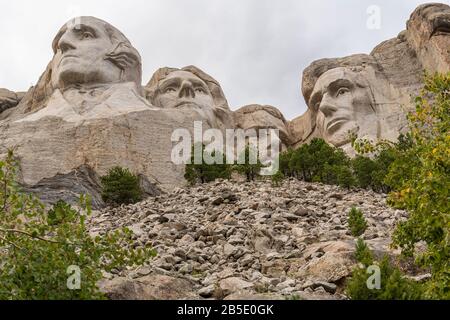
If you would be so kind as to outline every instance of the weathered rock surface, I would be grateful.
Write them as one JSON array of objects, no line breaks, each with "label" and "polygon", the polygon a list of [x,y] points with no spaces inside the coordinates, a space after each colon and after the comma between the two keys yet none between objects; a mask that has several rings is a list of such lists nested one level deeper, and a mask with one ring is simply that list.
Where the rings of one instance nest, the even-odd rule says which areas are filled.
[{"label": "weathered rock surface", "polygon": [[[309,109],[307,113],[291,122],[292,139],[297,146],[315,137],[321,137],[335,146],[348,148],[348,132],[355,133],[361,138],[368,138],[374,141],[385,139],[394,141],[405,128],[405,115],[414,108],[413,97],[417,95],[422,86],[423,74],[425,70],[431,73],[438,72],[448,72],[450,68],[450,6],[443,4],[432,3],[419,6],[412,14],[407,24],[407,30],[402,32],[395,38],[381,43],[369,54],[361,54],[340,58],[319,60],[312,63],[303,73],[302,92]],[[335,93],[329,84],[339,81]]]},{"label": "weathered rock surface", "polygon": [[274,129],[279,130],[279,137],[282,143],[284,149],[292,144],[291,139],[291,135],[289,130],[288,123],[281,112],[276,108],[272,106],[250,105],[241,108],[234,113],[235,124],[236,128],[247,130],[249,129],[253,129],[257,131],[261,129]]},{"label": "weathered rock surface", "polygon": [[162,275],[150,275],[134,280],[123,278],[115,278],[112,280],[103,280],[99,285],[102,291],[106,293],[108,298],[112,300],[177,300],[198,299],[199,297],[192,290],[193,284],[186,280]]},{"label": "weathered rock surface", "polygon": [[[126,226],[133,231],[137,246],[151,245],[159,254],[137,270],[119,270],[112,282],[127,283],[125,287],[111,290],[115,297],[135,297],[135,291],[146,291],[139,282],[149,274],[166,276],[187,281],[193,285],[177,298],[183,299],[197,295],[199,299],[254,299],[258,298],[279,299],[293,298],[304,299],[345,299],[342,287],[357,264],[354,257],[355,240],[349,233],[347,223],[348,212],[353,205],[362,209],[370,226],[363,237],[378,256],[399,254],[389,248],[391,233],[397,222],[407,217],[406,212],[387,207],[385,196],[371,191],[350,191],[336,187],[290,180],[278,188],[273,188],[269,182],[239,183],[220,181],[202,186],[175,190],[137,204],[119,208],[109,208],[96,212],[89,222],[90,232],[100,234]],[[225,200],[219,204],[213,204],[216,198],[229,199],[233,194],[239,197],[234,201]]]},{"label": "weathered rock surface", "polygon": [[[3,112],[0,121],[0,156],[4,155],[8,148],[14,148],[21,165],[21,182],[27,190],[35,192],[45,201],[51,202],[59,198],[74,203],[82,190],[94,195],[94,205],[101,205],[98,177],[105,174],[111,168],[117,165],[128,168],[141,176],[147,194],[154,195],[158,185],[161,189],[184,185],[184,165],[174,165],[172,158],[172,134],[177,129],[183,128],[193,133],[195,121],[202,121],[205,130],[212,126],[222,128],[232,124],[219,124],[216,118],[212,121],[202,112],[193,106],[173,109],[153,106],[145,97],[141,82],[141,59],[137,51],[120,31],[104,21],[91,17],[80,17],[65,24],[58,33],[53,42],[54,57],[37,83],[23,98],[19,105],[17,95],[3,89],[0,93],[1,111],[16,106],[10,110]],[[220,86],[211,78],[192,66],[191,71],[200,75],[209,85],[216,107],[226,110],[229,119],[233,120]],[[95,38],[86,45],[77,35],[78,22],[82,24],[81,30],[90,38],[93,34],[83,30],[85,25],[97,31]],[[93,59],[102,63],[92,63]]]},{"label": "weathered rock surface", "polygon": [[[5,111],[18,105],[24,95],[24,93],[17,93],[10,91],[6,89],[0,88],[0,114],[1,114]],[[0,115],[0,119],[1,121],[1,117]]]},{"label": "weathered rock surface", "polygon": [[[169,190],[175,187],[184,185],[184,165],[175,165],[172,156],[173,143],[172,134],[179,129],[187,130],[193,138],[194,122],[201,121],[204,129],[214,128],[223,130],[234,128],[234,117],[219,83],[200,69],[190,66],[182,69],[162,68],[155,73],[146,88],[142,86],[142,61],[138,52],[121,32],[105,21],[92,17],[79,17],[66,23],[57,34],[52,45],[54,55],[40,79],[23,97],[5,90],[0,91],[0,134],[0,158],[8,149],[15,148],[15,154],[21,161],[21,184],[38,195],[48,203],[60,198],[72,203],[76,202],[80,191],[88,191],[94,196],[94,205],[101,205],[99,185],[96,181],[112,167],[117,166],[125,167],[140,175],[150,194],[154,195],[157,188]],[[84,32],[87,38],[92,38],[88,43],[79,38],[79,32]],[[278,121],[274,124],[263,123],[269,127],[277,127]]]},{"label": "weathered rock surface", "polygon": [[[190,128],[193,132],[193,122],[200,119],[193,114],[166,111],[142,110],[112,117],[94,118],[72,123],[56,117],[46,117],[33,121],[14,121],[0,124],[2,128],[0,132],[0,154],[6,153],[7,148],[15,148],[15,153],[20,159],[22,183],[37,192],[44,200],[54,197],[47,192],[51,189],[56,190],[61,186],[70,187],[59,190],[68,194],[62,198],[68,199],[80,189],[76,185],[92,185],[88,189],[94,195],[99,193],[99,189],[90,183],[87,175],[73,175],[81,167],[90,167],[97,176],[105,175],[110,168],[119,165],[139,174],[152,184],[167,189],[184,184],[184,166],[176,166],[171,159],[173,145],[171,139],[173,131],[179,128]],[[63,176],[66,183],[59,183]]]}]

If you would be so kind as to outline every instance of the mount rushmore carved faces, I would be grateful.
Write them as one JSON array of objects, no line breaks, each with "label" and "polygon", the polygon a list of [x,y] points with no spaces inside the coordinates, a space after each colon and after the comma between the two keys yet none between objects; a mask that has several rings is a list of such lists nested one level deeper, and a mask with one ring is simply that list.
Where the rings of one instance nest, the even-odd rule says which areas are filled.
[{"label": "mount rushmore carved faces", "polygon": [[374,106],[374,100],[370,91],[370,87],[361,74],[345,67],[330,70],[324,73],[317,81],[311,96],[310,105],[320,111],[323,115],[323,120],[322,127],[324,139],[329,143],[337,147],[341,147],[351,142],[351,138],[350,134],[356,134],[361,138],[370,138],[374,139],[379,137],[379,128],[377,116]]},{"label": "mount rushmore carved faces", "polygon": [[52,84],[54,88],[64,89],[73,85],[88,84],[102,84],[126,82],[133,82],[137,85],[141,86],[141,61],[139,53],[131,45],[129,41],[121,32],[111,25],[99,19],[91,17],[80,17],[70,21],[61,28],[53,42],[54,58],[52,62]]}]

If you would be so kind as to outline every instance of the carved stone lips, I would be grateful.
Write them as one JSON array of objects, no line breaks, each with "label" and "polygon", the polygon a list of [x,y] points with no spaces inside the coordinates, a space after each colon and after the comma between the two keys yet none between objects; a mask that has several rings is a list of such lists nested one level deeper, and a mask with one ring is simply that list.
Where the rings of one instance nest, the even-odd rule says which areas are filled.
[{"label": "carved stone lips", "polygon": [[59,64],[67,58],[78,58],[78,56],[74,55],[66,54],[68,55],[63,55],[60,60]]},{"label": "carved stone lips", "polygon": [[327,125],[327,131],[333,131],[340,127],[342,124],[350,120],[347,119],[349,118],[339,117],[341,118],[336,118],[331,120]]},{"label": "carved stone lips", "polygon": [[192,105],[197,107],[201,107],[199,106],[194,102],[192,101],[183,101],[181,102],[174,106],[176,107],[173,108],[178,108],[183,106],[186,105]]}]

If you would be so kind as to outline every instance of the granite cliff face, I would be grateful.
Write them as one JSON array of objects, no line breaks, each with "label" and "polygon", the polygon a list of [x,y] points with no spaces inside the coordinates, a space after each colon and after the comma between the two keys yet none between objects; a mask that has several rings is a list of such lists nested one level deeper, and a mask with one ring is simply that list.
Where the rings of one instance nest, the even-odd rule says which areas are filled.
[{"label": "granite cliff face", "polygon": [[[194,121],[203,121],[203,128],[233,128],[234,119],[219,85],[210,77],[197,68],[195,72],[207,81],[208,85],[192,73],[185,71],[181,76],[190,75],[197,79],[184,79],[177,95],[163,102],[175,102],[173,107],[158,104],[154,106],[150,97],[151,86],[144,89],[141,84],[141,58],[123,34],[108,23],[92,17],[80,17],[66,24],[58,33],[53,43],[54,57],[35,87],[31,88],[18,105],[18,99],[12,92],[1,92],[2,119],[0,123],[0,154],[5,153],[8,148],[14,148],[21,165],[21,183],[29,190],[35,191],[44,200],[52,202],[56,195],[71,202],[82,192],[94,194],[95,204],[101,205],[98,184],[92,183],[114,166],[120,165],[140,174],[149,194],[153,194],[156,189],[172,188],[184,183],[184,167],[175,165],[171,160],[172,146],[172,134],[176,129],[184,128],[192,132],[194,128]],[[74,184],[66,183],[71,176]],[[154,79],[156,87],[160,83]],[[182,81],[175,77],[171,80]],[[200,93],[200,81],[203,86]]]},{"label": "granite cliff face", "polygon": [[316,137],[321,137],[333,145],[349,149],[348,132],[355,133],[361,138],[368,138],[374,141],[381,139],[395,140],[405,128],[405,115],[414,108],[412,97],[418,94],[421,87],[424,72],[450,72],[450,6],[443,4],[432,3],[419,6],[412,14],[407,24],[407,29],[403,31],[395,38],[381,43],[369,54],[358,54],[342,58],[324,59],[313,62],[303,73],[302,92],[308,106],[308,112],[291,122],[291,131],[295,147]]},{"label": "granite cliff face", "polygon": [[185,128],[193,135],[194,121],[202,121],[204,129],[252,129],[271,128],[278,129],[283,148],[296,147],[316,137],[324,138],[327,142],[352,153],[349,143],[349,132],[372,140],[386,139],[395,140],[406,127],[406,114],[413,108],[412,97],[421,89],[423,71],[450,72],[450,7],[443,4],[427,4],[419,7],[413,12],[405,30],[396,38],[383,42],[369,54],[359,54],[341,58],[317,60],[303,72],[302,93],[308,105],[307,113],[289,122],[276,107],[255,104],[232,111],[219,82],[197,67],[189,66],[181,69],[163,68],[156,71],[147,85],[142,86],[142,60],[138,52],[121,32],[108,23],[92,17],[80,17],[66,23],[57,34],[52,45],[54,56],[36,85],[26,93],[16,93],[0,88],[0,157],[9,148],[14,148],[16,156],[21,160],[21,181],[27,190],[32,190],[49,202],[59,197],[71,201],[84,191],[93,194],[98,206],[102,206],[97,179],[115,165],[127,167],[140,175],[149,195],[156,194],[158,189],[168,190],[184,184],[184,166],[175,165],[171,159],[173,145],[172,134],[176,129]]}]

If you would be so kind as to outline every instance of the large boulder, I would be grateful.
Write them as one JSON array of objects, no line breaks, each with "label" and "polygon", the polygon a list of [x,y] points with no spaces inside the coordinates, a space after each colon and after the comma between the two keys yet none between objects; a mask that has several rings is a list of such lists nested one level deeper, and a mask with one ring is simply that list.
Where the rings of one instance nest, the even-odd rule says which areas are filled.
[{"label": "large boulder", "polygon": [[16,93],[6,89],[0,88],[0,114],[9,109],[17,106],[23,97],[25,93]]},{"label": "large boulder", "polygon": [[163,275],[150,275],[136,279],[120,278],[115,278],[111,280],[102,280],[99,284],[100,289],[110,300],[190,300],[199,299],[199,297],[194,290],[193,284],[186,280]]}]

